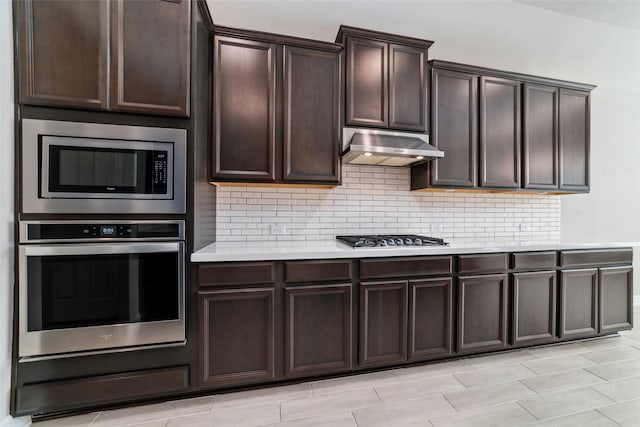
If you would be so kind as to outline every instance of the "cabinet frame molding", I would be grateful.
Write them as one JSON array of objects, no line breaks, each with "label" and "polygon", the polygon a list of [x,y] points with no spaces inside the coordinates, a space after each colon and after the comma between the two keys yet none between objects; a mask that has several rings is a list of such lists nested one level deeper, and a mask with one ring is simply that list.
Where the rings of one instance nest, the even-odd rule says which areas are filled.
[{"label": "cabinet frame molding", "polygon": [[[583,269],[561,270],[560,291],[560,302],[559,307],[560,311],[559,322],[559,338],[563,339],[572,338],[576,338],[596,335],[598,331],[598,277],[598,268],[587,268]],[[579,277],[581,276],[591,276],[591,285],[592,299],[590,313],[591,321],[590,319],[591,326],[582,328],[569,330],[566,325],[567,297],[567,277]]]},{"label": "cabinet frame molding", "polygon": [[[559,176],[559,186],[560,190],[576,192],[588,192],[590,188],[590,130],[591,96],[589,92],[580,91],[563,88],[560,88],[559,95],[559,105],[558,112],[559,116],[558,127],[558,146]],[[585,169],[584,184],[566,184],[564,176],[564,157],[563,147],[564,143],[563,136],[563,120],[562,109],[563,105],[562,98],[567,95],[585,98],[585,150],[585,154],[584,165]]]},{"label": "cabinet frame molding", "polygon": [[[598,277],[599,286],[598,297],[598,325],[600,333],[606,333],[612,331],[628,330],[633,328],[633,278],[633,267],[629,265],[621,266],[599,268]],[[619,274],[625,274],[627,279],[627,322],[604,324],[604,300],[603,296],[606,292],[605,288],[606,280],[606,276],[611,275],[615,275]]]},{"label": "cabinet frame molding", "polygon": [[[409,339],[408,360],[424,360],[442,357],[452,354],[453,350],[452,334],[453,328],[453,312],[452,308],[453,296],[453,280],[450,276],[446,278],[418,279],[409,281],[409,316],[408,333]],[[445,341],[443,347],[426,349],[416,349],[416,332],[418,328],[416,324],[416,294],[419,289],[430,288],[436,288],[438,287],[444,288],[444,325],[443,334]]]},{"label": "cabinet frame molding", "polygon": [[[512,329],[511,333],[512,339],[512,344],[535,344],[554,341],[556,337],[557,325],[556,317],[557,309],[557,288],[556,277],[557,275],[555,269],[550,271],[520,272],[512,274],[513,289],[512,300]],[[533,277],[548,278],[548,288],[550,297],[548,311],[549,330],[543,333],[528,335],[519,335],[519,299],[521,279]]]}]

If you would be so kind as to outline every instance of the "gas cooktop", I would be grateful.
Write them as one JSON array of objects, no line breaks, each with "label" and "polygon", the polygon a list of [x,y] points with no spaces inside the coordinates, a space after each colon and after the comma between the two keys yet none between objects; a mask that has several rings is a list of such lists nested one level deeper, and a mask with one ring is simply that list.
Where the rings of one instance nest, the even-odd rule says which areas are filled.
[{"label": "gas cooktop", "polygon": [[341,243],[345,244],[354,248],[375,247],[402,247],[425,246],[446,246],[450,245],[442,239],[432,237],[416,235],[354,235],[350,236],[336,236],[336,240]]}]

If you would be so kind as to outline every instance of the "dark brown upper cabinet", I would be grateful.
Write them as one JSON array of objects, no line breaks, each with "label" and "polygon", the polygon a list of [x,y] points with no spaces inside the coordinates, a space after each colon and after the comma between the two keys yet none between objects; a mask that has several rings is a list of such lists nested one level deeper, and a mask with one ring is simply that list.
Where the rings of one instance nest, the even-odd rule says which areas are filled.
[{"label": "dark brown upper cabinet", "polygon": [[493,188],[509,188],[516,189],[520,187],[520,172],[521,158],[520,154],[521,142],[521,82],[509,79],[481,76],[479,89],[480,97],[479,124],[480,138],[480,177],[479,186]]},{"label": "dark brown upper cabinet", "polygon": [[151,114],[182,116],[189,116],[190,34],[190,0],[158,0],[142,2],[131,0],[104,0],[83,2],[69,1],[25,1],[17,2],[17,29],[20,87],[20,102],[26,104],[133,112]]},{"label": "dark brown upper cabinet", "polygon": [[561,87],[559,97],[559,148],[560,190],[583,192],[589,191],[589,164],[590,142],[590,92],[562,89]]},{"label": "dark brown upper cabinet", "polygon": [[112,0],[111,82],[111,110],[181,116],[189,116],[190,62],[190,0],[157,0],[153,2],[132,0]]},{"label": "dark brown upper cabinet", "polygon": [[336,185],[340,183],[340,153],[341,45],[256,32],[217,27],[214,39],[214,97],[213,144],[210,181],[217,183],[234,182],[255,183]]},{"label": "dark brown upper cabinet", "polygon": [[551,190],[558,189],[558,98],[559,88],[527,83],[524,86],[524,121],[525,125],[524,140],[524,188],[528,189]]},{"label": "dark brown upper cabinet", "polygon": [[434,43],[430,41],[345,26],[341,26],[336,41],[344,45],[346,52],[346,125],[374,127],[425,132],[427,129],[427,75],[425,71],[429,47]]},{"label": "dark brown upper cabinet", "polygon": [[589,191],[589,136],[590,92],[596,86],[435,60],[429,62],[431,69],[431,144],[444,151],[444,157],[411,168],[411,189],[473,189],[493,191],[520,191],[563,194]]},{"label": "dark brown upper cabinet", "polygon": [[432,121],[431,144],[444,152],[446,157],[434,160],[429,165],[431,174],[429,183],[434,187],[477,187],[477,181],[477,86],[478,76],[475,74],[432,68]]}]

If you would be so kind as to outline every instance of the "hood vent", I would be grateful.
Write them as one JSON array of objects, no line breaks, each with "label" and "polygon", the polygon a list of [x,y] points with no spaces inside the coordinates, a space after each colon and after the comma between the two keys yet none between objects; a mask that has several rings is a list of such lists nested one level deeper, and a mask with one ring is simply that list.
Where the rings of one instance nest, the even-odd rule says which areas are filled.
[{"label": "hood vent", "polygon": [[343,141],[347,144],[343,152],[343,162],[354,164],[389,166],[407,166],[426,162],[441,157],[445,154],[429,144],[427,135],[421,134],[381,131],[368,129],[344,128],[343,133]]}]

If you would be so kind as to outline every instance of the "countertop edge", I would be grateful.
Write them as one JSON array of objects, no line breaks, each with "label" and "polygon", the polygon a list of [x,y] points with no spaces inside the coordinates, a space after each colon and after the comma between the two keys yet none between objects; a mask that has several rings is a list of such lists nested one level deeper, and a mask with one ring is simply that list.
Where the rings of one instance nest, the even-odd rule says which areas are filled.
[{"label": "countertop edge", "polygon": [[480,243],[476,246],[469,244],[440,247],[396,248],[366,248],[354,249],[332,242],[320,241],[315,249],[312,242],[306,242],[303,246],[298,242],[275,242],[271,245],[267,244],[257,249],[235,247],[217,243],[213,243],[191,254],[190,259],[192,263],[215,262],[256,261],[277,261],[315,259],[340,259],[375,258],[414,256],[451,255],[478,253],[528,252],[547,251],[602,249],[632,248],[640,245],[640,242],[579,243],[522,244],[516,245],[505,245]]}]

